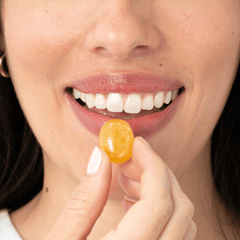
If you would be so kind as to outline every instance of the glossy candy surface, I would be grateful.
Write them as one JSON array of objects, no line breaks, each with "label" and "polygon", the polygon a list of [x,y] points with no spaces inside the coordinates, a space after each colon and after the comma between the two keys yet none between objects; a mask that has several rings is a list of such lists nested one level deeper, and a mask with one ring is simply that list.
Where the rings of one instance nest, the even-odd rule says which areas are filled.
[{"label": "glossy candy surface", "polygon": [[100,131],[99,136],[99,142],[100,148],[104,150],[108,155],[111,161],[115,163],[120,164],[125,162],[131,158],[132,154],[132,149],[134,140],[134,136],[131,128],[128,123],[123,120],[117,119],[112,119],[114,120],[110,120],[103,125]]}]

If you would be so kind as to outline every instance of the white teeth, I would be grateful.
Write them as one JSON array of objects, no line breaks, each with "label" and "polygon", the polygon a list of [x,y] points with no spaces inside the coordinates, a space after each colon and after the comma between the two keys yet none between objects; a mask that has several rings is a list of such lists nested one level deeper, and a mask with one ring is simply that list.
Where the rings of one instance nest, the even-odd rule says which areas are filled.
[{"label": "white teeth", "polygon": [[105,109],[106,107],[106,102],[105,97],[101,94],[96,94],[95,101],[95,107],[98,109]]},{"label": "white teeth", "polygon": [[93,94],[87,94],[87,98],[86,101],[87,105],[89,108],[93,108],[94,106],[94,102],[95,98]]},{"label": "white teeth", "polygon": [[[106,109],[111,112],[125,112],[131,114],[136,114],[144,110],[151,110],[155,107],[156,108],[161,108],[165,102],[165,104],[169,104],[171,100],[173,101],[178,95],[179,90],[174,90],[165,92],[161,91],[156,93],[144,94],[135,94],[123,95],[119,93],[114,93],[104,94],[96,93],[98,94],[83,93],[75,89],[74,88],[72,94],[75,99],[80,99],[87,104],[88,108],[96,107],[98,109]],[[143,96],[143,99],[140,97]]]},{"label": "white teeth", "polygon": [[86,102],[87,98],[87,94],[83,93],[81,93],[81,100],[84,102]]},{"label": "white teeth", "polygon": [[123,110],[123,102],[122,95],[118,93],[111,93],[108,95],[107,102],[107,110],[113,112],[122,112]]},{"label": "white teeth", "polygon": [[177,97],[178,93],[179,90],[173,90],[172,93],[172,98],[171,99],[172,101]]},{"label": "white teeth", "polygon": [[161,108],[163,104],[164,100],[164,92],[159,92],[155,97],[154,102],[154,106],[157,108]]},{"label": "white teeth", "polygon": [[73,95],[75,99],[77,99],[81,98],[81,92],[75,89],[73,89]]},{"label": "white teeth", "polygon": [[152,94],[147,96],[143,99],[142,105],[142,109],[145,110],[152,110],[153,108],[153,104],[154,106],[153,102],[153,98]]},{"label": "white teeth", "polygon": [[170,91],[168,91],[165,96],[164,99],[164,103],[169,104],[171,100],[171,98],[172,92]]},{"label": "white teeth", "polygon": [[137,94],[130,94],[127,99],[124,106],[124,110],[126,113],[130,113],[135,114],[140,112],[141,110],[142,101],[141,97]]}]

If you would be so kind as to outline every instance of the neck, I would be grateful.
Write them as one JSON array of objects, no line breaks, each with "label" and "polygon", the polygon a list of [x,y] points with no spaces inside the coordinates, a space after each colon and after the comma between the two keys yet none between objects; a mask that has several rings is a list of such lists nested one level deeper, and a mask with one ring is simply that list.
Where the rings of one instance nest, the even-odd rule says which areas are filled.
[{"label": "neck", "polygon": [[216,239],[221,240],[225,239],[219,234],[220,232],[219,227],[217,223],[216,212],[217,208],[221,218],[222,219],[226,219],[226,216],[224,212],[224,208],[220,202],[218,198],[214,184],[212,176],[211,167],[211,146],[210,141],[205,147],[199,156],[192,162],[191,166],[187,168],[187,171],[176,176],[183,191],[188,197],[193,204],[195,208],[193,219],[197,227],[197,234],[194,240],[200,240],[204,239],[207,240]]}]

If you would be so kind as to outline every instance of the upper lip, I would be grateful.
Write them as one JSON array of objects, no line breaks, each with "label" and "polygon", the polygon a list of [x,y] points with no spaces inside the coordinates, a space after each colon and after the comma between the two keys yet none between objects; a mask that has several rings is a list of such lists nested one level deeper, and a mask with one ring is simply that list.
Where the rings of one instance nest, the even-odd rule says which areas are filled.
[{"label": "upper lip", "polygon": [[69,87],[74,88],[81,92],[88,93],[108,93],[112,92],[119,93],[144,93],[162,91],[166,91],[175,90],[183,87],[183,84],[177,79],[172,78],[151,73],[126,73],[122,74],[114,73],[109,74],[104,74],[91,76],[74,81]]}]

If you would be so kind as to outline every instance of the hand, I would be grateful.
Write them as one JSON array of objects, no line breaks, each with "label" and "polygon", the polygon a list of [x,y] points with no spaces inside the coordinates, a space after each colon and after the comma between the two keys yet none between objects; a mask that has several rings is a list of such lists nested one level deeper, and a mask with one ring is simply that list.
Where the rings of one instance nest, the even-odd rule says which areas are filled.
[{"label": "hand", "polygon": [[[175,177],[169,168],[155,152],[139,138],[135,138],[133,149],[132,163],[136,168],[140,175],[139,181],[128,178],[121,172],[119,176],[119,184],[128,196],[139,200],[135,202],[124,200],[123,204],[128,210],[126,214],[117,227],[100,240],[193,240],[196,234],[196,226],[192,219],[194,212],[194,206],[182,191]],[[66,207],[60,216],[54,227],[45,240],[81,240],[86,239],[103,209],[106,203],[111,179],[111,169],[108,156],[105,152],[101,150],[102,160],[101,166],[97,172],[93,174],[86,174],[81,183],[73,193]]]}]

